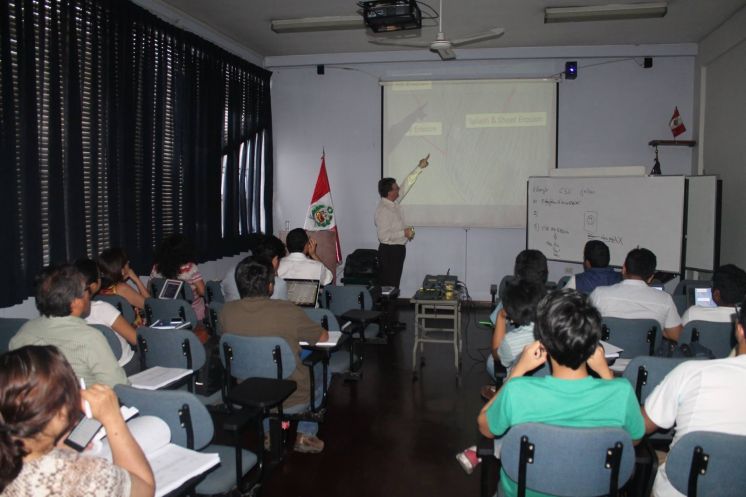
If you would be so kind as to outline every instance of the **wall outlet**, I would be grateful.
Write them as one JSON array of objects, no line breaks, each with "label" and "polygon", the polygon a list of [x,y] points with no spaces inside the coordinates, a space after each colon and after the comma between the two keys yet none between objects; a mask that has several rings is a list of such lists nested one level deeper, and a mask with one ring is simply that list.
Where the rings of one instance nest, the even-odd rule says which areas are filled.
[{"label": "wall outlet", "polygon": [[568,267],[565,267],[564,273],[570,275],[574,274],[574,270],[572,267],[566,266]]}]

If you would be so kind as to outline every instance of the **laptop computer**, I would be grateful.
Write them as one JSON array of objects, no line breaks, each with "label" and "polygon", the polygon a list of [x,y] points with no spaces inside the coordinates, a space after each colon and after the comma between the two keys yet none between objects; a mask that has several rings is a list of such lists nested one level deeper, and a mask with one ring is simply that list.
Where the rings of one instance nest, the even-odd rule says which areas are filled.
[{"label": "laptop computer", "polygon": [[176,299],[183,286],[183,281],[171,279],[167,279],[164,284],[159,294],[158,299]]},{"label": "laptop computer", "polygon": [[712,297],[712,288],[694,288],[695,305],[701,307],[717,307],[717,305],[714,301]]},{"label": "laptop computer", "polygon": [[291,279],[289,278],[285,280],[287,287],[287,292],[288,300],[302,307],[316,307],[318,299],[319,293],[320,280],[304,279]]}]

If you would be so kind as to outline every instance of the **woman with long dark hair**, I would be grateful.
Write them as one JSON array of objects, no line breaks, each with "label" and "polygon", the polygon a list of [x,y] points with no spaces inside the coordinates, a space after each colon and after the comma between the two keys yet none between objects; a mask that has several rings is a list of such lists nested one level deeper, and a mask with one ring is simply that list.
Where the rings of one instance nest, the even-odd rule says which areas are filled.
[{"label": "woman with long dark hair", "polygon": [[179,279],[189,284],[194,295],[192,306],[197,318],[201,323],[205,316],[205,307],[204,296],[207,288],[195,261],[196,257],[193,245],[188,238],[180,234],[172,234],[163,239],[156,249],[154,264],[149,277]]},{"label": "woman with long dark hair", "polygon": [[[136,311],[138,317],[132,325],[136,327],[143,324],[142,316],[145,300],[150,297],[150,293],[129,264],[129,258],[123,249],[115,247],[103,251],[99,256],[97,262],[101,272],[102,283],[100,291],[101,295],[119,295],[129,302]],[[128,281],[132,282],[136,288],[129,285]]]},{"label": "woman with long dark hair", "polygon": [[[92,385],[88,390],[81,390],[74,372],[62,354],[54,346],[28,346],[0,355],[0,493],[3,497],[34,496],[152,497],[154,493],[154,476],[141,449],[130,433],[119,410],[119,404],[112,389],[103,385]],[[77,420],[81,418],[81,397],[89,402],[92,414],[106,429],[113,458],[113,464],[101,458],[83,455],[70,449],[60,448],[60,444]]]}]

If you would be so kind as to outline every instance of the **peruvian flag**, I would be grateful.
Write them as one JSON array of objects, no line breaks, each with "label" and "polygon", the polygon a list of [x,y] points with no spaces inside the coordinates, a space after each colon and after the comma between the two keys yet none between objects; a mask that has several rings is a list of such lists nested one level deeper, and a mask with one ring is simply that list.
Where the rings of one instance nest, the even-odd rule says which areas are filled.
[{"label": "peruvian flag", "polygon": [[330,188],[325,165],[325,153],[322,152],[321,165],[317,180],[305,221],[304,229],[310,231],[317,231],[330,230],[335,232],[336,246],[336,259],[338,263],[342,261],[340,244],[336,224],[335,215]]},{"label": "peruvian flag", "polygon": [[685,127],[682,120],[677,107],[676,106],[674,112],[669,124],[674,138],[675,138],[686,131]]}]

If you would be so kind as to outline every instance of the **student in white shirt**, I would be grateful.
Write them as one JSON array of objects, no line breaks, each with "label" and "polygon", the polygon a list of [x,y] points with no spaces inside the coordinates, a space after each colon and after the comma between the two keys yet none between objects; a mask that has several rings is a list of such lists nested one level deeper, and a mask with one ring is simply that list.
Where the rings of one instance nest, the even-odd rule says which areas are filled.
[{"label": "student in white shirt", "polygon": [[332,282],[333,276],[331,272],[321,261],[316,252],[317,242],[309,237],[303,228],[297,228],[290,231],[287,235],[286,239],[287,249],[289,254],[281,259],[277,273],[277,275],[284,279],[305,279],[320,280],[321,285],[327,285]]},{"label": "student in white shirt", "polygon": [[655,254],[650,250],[643,248],[637,248],[629,251],[622,268],[623,281],[615,285],[598,287],[591,293],[590,298],[592,302],[604,317],[611,317],[631,319],[656,319],[663,328],[663,336],[677,343],[682,330],[681,320],[671,296],[667,293],[648,286],[653,278],[657,262]]},{"label": "student in white shirt", "polygon": [[[91,300],[89,314],[84,319],[89,325],[106,325],[114,331],[119,339],[122,351],[122,355],[118,359],[118,364],[123,367],[131,361],[134,355],[134,349],[137,345],[136,331],[133,327],[113,305],[103,301]],[[88,258],[80,258],[74,264],[86,279],[86,284],[92,296],[96,295],[101,286],[100,271],[96,262]]]},{"label": "student in white shirt", "polygon": [[[642,412],[645,422],[646,433],[651,433],[660,428],[669,428],[675,425],[676,430],[672,446],[685,434],[696,431],[711,431],[746,436],[746,396],[743,389],[746,384],[746,339],[744,335],[745,320],[742,314],[735,328],[736,348],[736,356],[724,359],[699,361],[695,360],[684,362],[667,375],[646,399]],[[653,488],[653,496],[658,497],[684,497],[671,484],[666,473],[665,464],[660,464]]]}]

